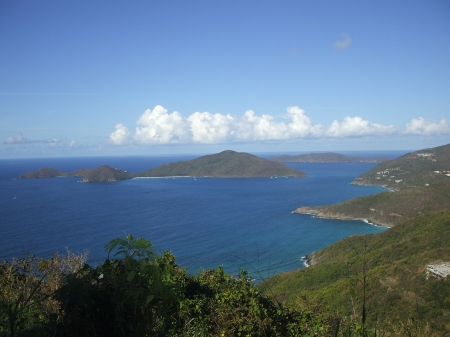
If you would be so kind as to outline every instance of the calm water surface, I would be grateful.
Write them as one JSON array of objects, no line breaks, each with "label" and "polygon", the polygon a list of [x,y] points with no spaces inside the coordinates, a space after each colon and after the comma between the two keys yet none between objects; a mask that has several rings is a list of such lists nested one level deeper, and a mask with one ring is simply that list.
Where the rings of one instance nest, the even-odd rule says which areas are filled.
[{"label": "calm water surface", "polygon": [[339,202],[350,198],[381,192],[381,187],[363,187],[348,184],[358,175],[372,168],[375,164],[310,164],[290,163],[289,165],[307,173],[308,177],[301,179],[290,178],[238,179],[195,178],[161,179],[136,179],[113,183],[79,183],[76,177],[24,180],[16,179],[20,174],[47,166],[66,171],[106,164],[135,173],[168,162],[190,159],[194,156],[166,156],[162,157],[121,157],[0,160],[0,259],[23,256],[27,252],[46,258],[56,251],[64,252],[66,246],[72,251],[90,250],[89,262],[96,264],[106,257],[103,246],[110,240],[130,232],[134,237],[144,237],[151,241],[159,251],[170,250],[177,256],[177,261],[192,273],[222,265],[227,271],[235,272],[240,268],[247,269],[257,280],[278,273],[303,267],[302,256],[353,234],[377,233],[385,229],[357,221],[316,219],[308,215],[292,214],[293,210],[304,205],[319,205]]}]

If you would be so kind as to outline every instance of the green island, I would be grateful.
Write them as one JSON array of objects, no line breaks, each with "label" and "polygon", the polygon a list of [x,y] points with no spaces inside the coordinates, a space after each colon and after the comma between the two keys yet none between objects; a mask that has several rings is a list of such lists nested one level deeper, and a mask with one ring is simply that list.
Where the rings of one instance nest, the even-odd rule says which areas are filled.
[{"label": "green island", "polygon": [[[403,173],[407,184],[393,192],[385,192],[332,205],[298,208],[297,213],[311,213],[327,217],[365,219],[391,227],[379,234],[355,235],[306,256],[309,267],[272,276],[255,285],[247,272],[241,270],[239,275],[229,275],[220,267],[193,275],[178,266],[171,251],[156,253],[148,240],[127,234],[125,238],[117,238],[104,245],[109,257],[97,266],[86,265],[87,253],[54,254],[49,260],[29,256],[0,262],[0,335],[9,336],[368,336],[450,336],[450,196],[450,179],[445,172],[449,158],[449,145],[418,151],[388,162],[381,163],[367,174],[358,177],[357,182],[364,184],[375,184],[383,170],[394,168]],[[47,174],[59,176],[61,172],[48,170]],[[201,159],[209,164],[209,157]]]},{"label": "green island", "polygon": [[302,178],[307,175],[303,172],[292,168],[284,164],[261,158],[251,154],[227,150],[216,154],[203,156],[189,161],[181,161],[174,163],[168,163],[155,168],[134,174],[105,165],[95,169],[79,169],[69,173],[50,168],[45,168],[20,175],[18,179],[28,179],[73,176],[80,176],[82,182],[112,182],[134,178],[155,177],[174,177],[179,176],[202,177],[229,178],[257,178],[277,176]]},{"label": "green island", "polygon": [[290,162],[313,163],[355,163],[359,162],[364,163],[379,163],[389,161],[389,158],[385,157],[366,158],[359,156],[347,156],[342,154],[336,153],[329,152],[325,153],[318,153],[302,154],[295,156],[281,155],[283,156],[274,156],[269,159],[271,160],[281,162]]}]

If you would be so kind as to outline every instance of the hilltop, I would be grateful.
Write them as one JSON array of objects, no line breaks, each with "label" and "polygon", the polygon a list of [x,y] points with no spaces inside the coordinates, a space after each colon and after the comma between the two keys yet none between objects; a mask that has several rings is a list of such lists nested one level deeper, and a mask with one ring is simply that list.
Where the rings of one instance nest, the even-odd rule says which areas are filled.
[{"label": "hilltop", "polygon": [[[277,275],[269,279],[258,287],[265,293],[274,295],[281,302],[297,308],[304,306],[307,299],[314,299],[315,305],[333,312],[339,311],[343,314],[361,317],[366,314],[367,326],[382,326],[394,323],[399,327],[403,321],[404,328],[415,329],[426,324],[434,331],[444,331],[450,327],[450,317],[448,313],[450,306],[450,279],[439,280],[432,277],[427,280],[425,273],[427,265],[450,261],[450,210],[428,213],[400,223],[395,227],[375,235],[356,235],[340,241],[311,255],[311,267]],[[416,335],[430,335],[416,331]]]},{"label": "hilltop", "polygon": [[337,204],[317,206],[303,206],[295,210],[293,213],[314,214],[319,217],[343,219],[366,219],[373,223],[381,225],[392,226],[403,220],[431,211],[435,211],[448,209],[450,204],[450,180],[437,184],[394,192],[387,192],[351,199]]},{"label": "hilltop", "polygon": [[363,163],[379,163],[391,160],[386,157],[369,158],[365,158],[358,156],[354,156],[352,157],[337,153],[327,152],[329,153],[317,153],[303,154],[295,156],[281,155],[283,156],[274,156],[269,159],[271,160],[281,162],[290,162],[313,163],[354,163],[358,162]]},{"label": "hilltop", "polygon": [[103,165],[96,169],[87,170],[82,177],[81,182],[113,182],[122,180],[131,179],[133,175],[125,171],[114,168],[107,165]]},{"label": "hilltop", "polygon": [[279,176],[300,177],[307,176],[304,172],[294,169],[286,165],[258,157],[247,153],[242,153],[228,150],[217,154],[203,156],[189,161],[182,161],[174,163],[167,163],[156,168],[134,174],[105,165],[103,165],[96,169],[79,169],[72,172],[65,172],[50,168],[45,168],[20,175],[18,179],[29,179],[74,176],[82,177],[80,181],[85,182],[112,182],[139,177],[160,177],[185,176],[208,177],[231,178],[249,178]]},{"label": "hilltop", "polygon": [[450,144],[440,146],[440,147],[425,149],[406,154],[396,159],[381,163],[372,169],[356,178],[353,183],[359,185],[380,185],[385,186],[393,190],[400,190],[422,186],[427,186],[432,184],[441,183],[450,179]]},{"label": "hilltop", "polygon": [[249,178],[279,176],[300,177],[306,177],[305,173],[283,164],[258,157],[252,154],[228,150],[216,154],[203,156],[189,161],[181,161],[174,163],[168,163],[153,169],[135,174],[136,177],[154,177],[177,176],[214,177],[225,178]]}]

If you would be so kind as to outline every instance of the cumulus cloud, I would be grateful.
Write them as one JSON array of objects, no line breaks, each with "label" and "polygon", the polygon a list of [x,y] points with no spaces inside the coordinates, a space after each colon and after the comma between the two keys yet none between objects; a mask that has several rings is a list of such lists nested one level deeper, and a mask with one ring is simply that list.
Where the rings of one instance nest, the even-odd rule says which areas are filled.
[{"label": "cumulus cloud", "polygon": [[173,144],[187,141],[189,138],[189,125],[188,123],[179,112],[175,111],[172,113],[168,113],[168,110],[159,105],[152,110],[148,109],[144,113],[137,121],[137,126],[133,138],[133,142],[144,144]]},{"label": "cumulus cloud", "polygon": [[326,130],[325,135],[329,137],[335,137],[339,138],[346,137],[353,137],[376,136],[380,136],[391,135],[397,133],[398,129],[392,125],[386,126],[379,124],[373,123],[369,121],[365,120],[360,117],[356,116],[357,117],[345,117],[343,122],[341,123],[335,120],[332,123]]},{"label": "cumulus cloud", "polygon": [[420,117],[417,119],[413,118],[411,122],[406,125],[405,133],[407,134],[424,135],[428,136],[435,135],[443,135],[450,134],[450,126],[448,122],[445,118],[442,118],[440,122],[436,123],[432,121],[426,120],[422,117]]},{"label": "cumulus cloud", "polygon": [[189,125],[189,129],[192,134],[192,141],[202,143],[206,143],[210,144],[215,143],[222,143],[232,139],[235,133],[233,126],[235,122],[234,118],[230,115],[223,115],[218,113],[214,114],[207,112],[199,113],[201,112],[196,112],[187,118],[187,121]]},{"label": "cumulus cloud", "polygon": [[132,137],[131,133],[126,126],[123,125],[119,123],[115,126],[116,130],[110,134],[109,138],[112,143],[116,145],[120,145],[128,143],[131,143],[131,139]]},{"label": "cumulus cloud", "polygon": [[13,136],[8,136],[6,140],[5,139],[4,144],[18,144],[39,143],[47,143],[51,145],[55,145],[55,144],[60,142],[60,140],[55,138],[44,139],[40,140],[31,140],[24,137],[22,133],[19,132],[17,135]]},{"label": "cumulus cloud", "polygon": [[117,124],[114,131],[109,136],[110,142],[116,145],[135,144],[146,145],[169,144],[208,144],[263,141],[287,141],[299,139],[336,138],[377,137],[412,135],[419,135],[434,136],[450,134],[450,125],[444,117],[439,123],[428,121],[422,118],[414,119],[403,129],[393,125],[383,125],[366,120],[358,116],[351,117],[347,115],[342,122],[335,120],[328,126],[314,124],[305,111],[297,106],[288,107],[281,119],[268,114],[258,115],[252,110],[246,111],[241,117],[217,113],[213,114],[208,112],[196,112],[185,118],[178,111],[171,112],[159,105],[152,110],[148,109],[137,120],[135,130],[131,130],[122,124]]},{"label": "cumulus cloud", "polygon": [[345,33],[342,33],[340,34],[341,40],[339,40],[334,43],[334,47],[338,50],[343,50],[351,46],[352,44],[352,42],[349,36]]}]

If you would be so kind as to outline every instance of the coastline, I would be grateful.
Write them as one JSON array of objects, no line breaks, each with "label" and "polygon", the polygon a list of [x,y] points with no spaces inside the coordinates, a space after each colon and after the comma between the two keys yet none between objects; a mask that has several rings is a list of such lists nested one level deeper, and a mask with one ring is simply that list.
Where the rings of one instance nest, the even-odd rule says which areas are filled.
[{"label": "coastline", "polygon": [[[378,221],[372,219],[367,217],[353,217],[342,214],[338,214],[326,213],[316,209],[316,207],[310,207],[303,206],[298,208],[291,213],[310,215],[317,218],[329,219],[338,220],[343,220],[362,221],[370,225],[378,227],[383,227],[390,228],[394,226],[392,224],[388,224]],[[316,206],[321,207],[323,206]]]},{"label": "coastline", "polygon": [[317,263],[314,259],[315,252],[313,252],[311,253],[306,255],[301,258],[305,267],[306,268],[307,268],[313,265],[317,264]]}]

